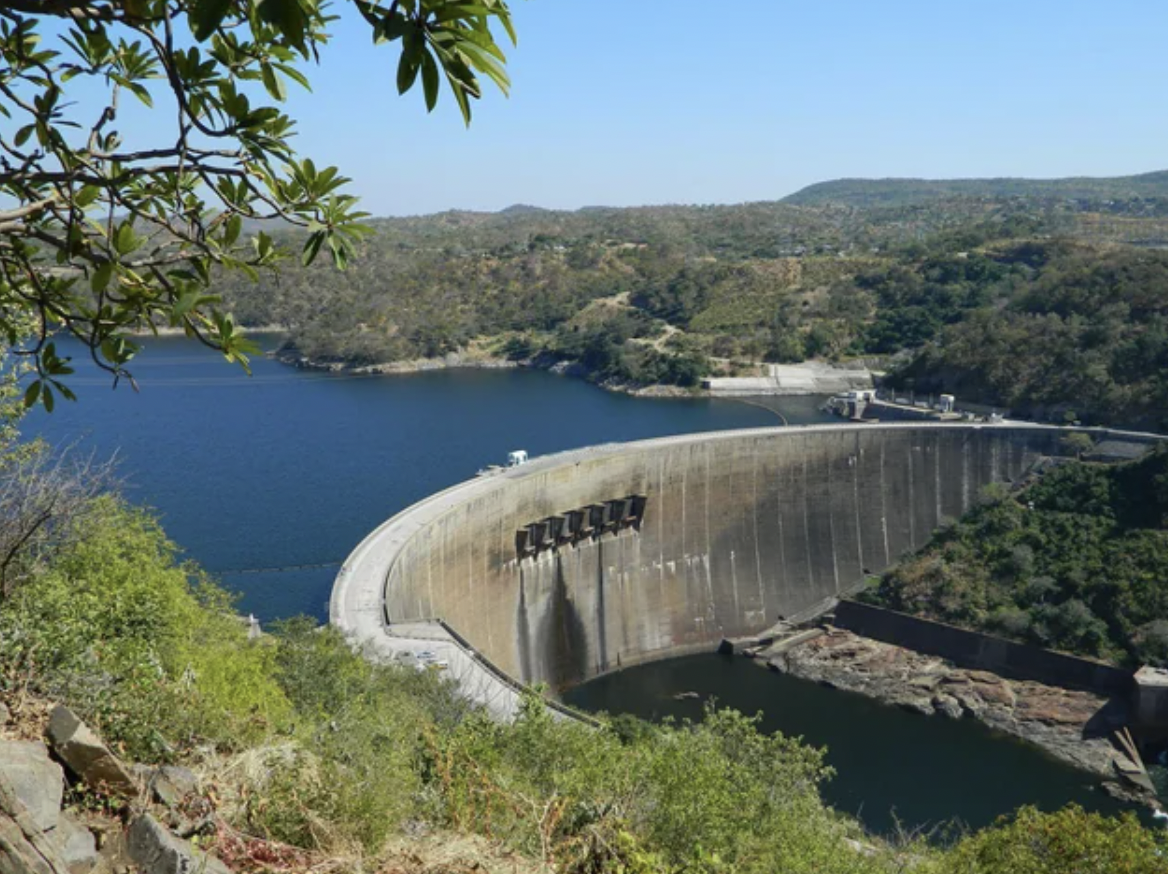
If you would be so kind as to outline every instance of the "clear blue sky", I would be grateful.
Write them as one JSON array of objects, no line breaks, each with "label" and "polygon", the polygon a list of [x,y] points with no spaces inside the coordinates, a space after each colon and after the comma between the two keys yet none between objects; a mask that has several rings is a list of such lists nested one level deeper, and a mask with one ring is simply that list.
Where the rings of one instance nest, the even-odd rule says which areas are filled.
[{"label": "clear blue sky", "polygon": [[512,97],[481,100],[471,129],[465,130],[447,93],[433,115],[427,117],[420,94],[396,97],[393,53],[372,47],[348,4],[320,68],[313,71],[314,93],[293,95],[288,109],[301,122],[300,150],[346,171],[367,209],[377,214],[410,214],[456,208],[495,210],[520,201],[555,208],[656,203],[722,203],[779,198],[811,182],[846,176],[919,176],[923,177],[1113,175],[1168,169],[1168,2],[1158,0],[704,0],[512,0],[520,44],[511,54]]}]

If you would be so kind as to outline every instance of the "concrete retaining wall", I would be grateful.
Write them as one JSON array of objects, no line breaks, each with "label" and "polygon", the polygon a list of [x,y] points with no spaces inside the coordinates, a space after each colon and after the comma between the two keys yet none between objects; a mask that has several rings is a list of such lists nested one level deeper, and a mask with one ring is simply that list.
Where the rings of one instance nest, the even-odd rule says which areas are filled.
[{"label": "concrete retaining wall", "polygon": [[1032,680],[1056,686],[1082,689],[1108,695],[1128,693],[1132,685],[1132,672],[1095,661],[1044,649],[853,601],[841,601],[835,609],[834,625],[860,635],[946,659],[961,667],[989,671],[1012,679]]},{"label": "concrete retaining wall", "polygon": [[[958,517],[973,504],[984,484],[1015,479],[1041,454],[1058,454],[1064,430],[1024,425],[904,424],[761,429],[600,446],[537,460],[525,467],[449,490],[384,526],[359,549],[360,560],[345,566],[355,580],[383,574],[385,619],[392,622],[442,617],[497,666],[525,683],[544,682],[558,690],[605,672],[653,659],[713,648],[722,637],[746,637],[844,592],[925,542],[938,525]],[[547,517],[631,495],[646,496],[640,527],[602,535],[519,559],[515,532]],[[344,599],[334,592],[334,622],[346,626]],[[371,607],[364,595],[357,610]]]}]

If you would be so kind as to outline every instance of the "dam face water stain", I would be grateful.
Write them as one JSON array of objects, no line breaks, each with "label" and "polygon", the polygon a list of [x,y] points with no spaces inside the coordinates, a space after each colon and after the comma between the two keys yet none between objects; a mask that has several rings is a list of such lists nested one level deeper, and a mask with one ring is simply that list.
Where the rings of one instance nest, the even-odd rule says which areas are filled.
[{"label": "dam face water stain", "polygon": [[743,658],[708,654],[681,658],[640,666],[601,677],[564,693],[564,702],[584,710],[630,714],[657,722],[666,717],[699,721],[708,700],[749,714],[762,713],[761,729],[801,738],[807,745],[827,747],[826,761],[837,774],[821,788],[825,801],[840,811],[858,816],[868,829],[892,837],[900,830],[954,834],[954,825],[978,829],[1026,804],[1053,811],[1073,801],[1088,809],[1112,814],[1128,808],[1102,793],[1095,778],[1052,759],[1036,747],[992,731],[974,720],[953,720],[910,713],[861,696],[773,672]]},{"label": "dam face water stain", "polygon": [[551,612],[545,621],[542,637],[543,644],[541,657],[551,670],[550,683],[553,690],[560,690],[579,682],[588,672],[587,643],[584,624],[574,603],[570,598],[564,573],[562,554],[557,550],[553,555],[554,569]]}]

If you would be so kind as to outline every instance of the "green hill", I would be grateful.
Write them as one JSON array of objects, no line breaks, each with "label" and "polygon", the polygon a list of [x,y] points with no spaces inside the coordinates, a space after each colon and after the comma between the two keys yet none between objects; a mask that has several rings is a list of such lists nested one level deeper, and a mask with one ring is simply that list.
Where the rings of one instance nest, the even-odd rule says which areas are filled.
[{"label": "green hill", "polygon": [[793,205],[814,206],[833,204],[865,208],[918,205],[953,197],[994,198],[1028,197],[1079,200],[1123,200],[1168,196],[1168,171],[1158,171],[1139,175],[1107,178],[1077,177],[1044,180],[1040,179],[1010,178],[935,180],[905,178],[865,179],[842,179],[813,184],[785,198],[782,202]]},{"label": "green hill", "polygon": [[[286,357],[327,366],[410,368],[413,361],[458,355],[475,360],[507,358],[543,366],[565,365],[601,383],[630,388],[664,383],[692,388],[706,374],[751,374],[761,362],[900,356],[895,375],[907,388],[941,390],[1024,413],[1129,423],[1159,421],[1168,401],[1168,384],[1157,378],[1168,358],[1168,196],[1132,199],[944,196],[916,205],[870,207],[763,202],[721,206],[661,206],[558,211],[516,206],[499,213],[452,211],[430,216],[370,220],[373,233],[361,242],[345,273],[288,259],[279,276],[264,275],[257,284],[240,274],[222,276],[216,288],[242,325],[284,325],[290,332]],[[286,230],[275,235],[294,252],[302,245],[302,235]]]}]

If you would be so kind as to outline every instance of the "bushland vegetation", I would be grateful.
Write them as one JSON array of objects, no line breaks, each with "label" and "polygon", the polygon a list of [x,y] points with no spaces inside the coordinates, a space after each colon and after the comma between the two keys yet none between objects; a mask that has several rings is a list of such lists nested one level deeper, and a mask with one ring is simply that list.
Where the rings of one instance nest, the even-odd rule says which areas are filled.
[{"label": "bushland vegetation", "polygon": [[747,373],[759,363],[862,357],[889,369],[894,386],[924,392],[944,391],[1025,414],[1159,425],[1168,393],[1159,375],[1168,361],[1168,255],[1149,247],[1168,227],[1155,201],[1140,200],[1140,211],[1109,222],[1105,213],[1117,202],[947,197],[909,206],[854,207],[765,203],[726,207],[672,207],[554,212],[525,208],[491,215],[463,213],[372,222],[373,234],[357,245],[346,273],[289,265],[255,285],[224,275],[217,286],[243,323],[286,325],[291,349],[311,359],[365,365],[439,356],[468,349],[539,363],[572,362],[596,381],[693,385],[707,374]]},{"label": "bushland vegetation", "polygon": [[1141,664],[1168,665],[1168,495],[1168,451],[1161,447],[1140,461],[1116,465],[1069,461],[1042,474],[1035,482],[1014,493],[992,488],[989,499],[951,527],[939,532],[922,551],[888,571],[864,599],[890,608],[999,634],[1034,644],[1133,666]]},{"label": "bushland vegetation", "polygon": [[1043,180],[1016,178],[937,180],[913,179],[842,179],[811,185],[786,198],[786,202],[806,205],[827,203],[846,204],[857,206],[902,206],[919,205],[955,197],[982,198],[1022,198],[1036,202],[1105,202],[1108,208],[1116,211],[1138,209],[1168,193],[1168,172],[1160,171],[1131,176],[1104,178],[1070,178]]}]

